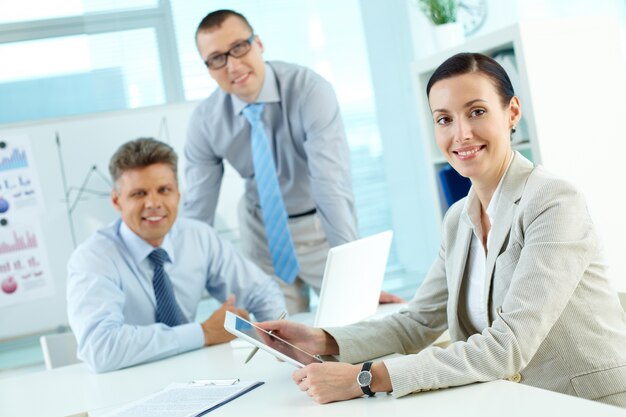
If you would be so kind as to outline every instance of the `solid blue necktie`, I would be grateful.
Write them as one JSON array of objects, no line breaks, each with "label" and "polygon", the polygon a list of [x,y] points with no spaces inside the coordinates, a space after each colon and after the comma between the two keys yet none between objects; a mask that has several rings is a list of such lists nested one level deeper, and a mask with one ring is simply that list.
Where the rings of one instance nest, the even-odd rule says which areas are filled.
[{"label": "solid blue necktie", "polygon": [[292,239],[288,226],[288,217],[279,187],[275,164],[261,117],[264,104],[249,104],[242,112],[250,123],[251,127],[251,145],[255,176],[270,254],[276,275],[288,284],[292,284],[298,274],[300,269]]},{"label": "solid blue necktie", "polygon": [[151,252],[148,257],[152,264],[154,269],[153,285],[157,304],[156,315],[156,321],[167,325],[173,327],[187,322],[175,298],[172,285],[168,275],[165,271],[163,266],[165,262],[170,260],[165,250],[158,248]]}]

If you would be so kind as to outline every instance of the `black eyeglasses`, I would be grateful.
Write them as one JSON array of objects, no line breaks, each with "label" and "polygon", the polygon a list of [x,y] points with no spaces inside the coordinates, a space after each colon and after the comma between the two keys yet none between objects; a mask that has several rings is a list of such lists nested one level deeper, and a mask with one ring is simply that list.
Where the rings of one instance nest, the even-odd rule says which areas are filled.
[{"label": "black eyeglasses", "polygon": [[231,56],[235,58],[240,58],[247,54],[250,51],[252,43],[256,36],[253,32],[248,39],[236,43],[232,48],[230,48],[227,52],[215,55],[208,58],[205,62],[205,64],[209,69],[216,70],[224,67],[227,63],[228,56]]}]

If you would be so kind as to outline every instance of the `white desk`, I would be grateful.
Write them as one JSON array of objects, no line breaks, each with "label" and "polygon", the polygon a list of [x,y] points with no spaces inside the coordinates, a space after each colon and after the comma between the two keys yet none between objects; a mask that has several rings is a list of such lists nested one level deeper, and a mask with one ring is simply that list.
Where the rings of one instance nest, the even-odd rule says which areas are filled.
[{"label": "white desk", "polygon": [[266,381],[264,385],[210,413],[209,416],[241,416],[270,417],[291,416],[297,413],[298,417],[350,415],[385,417],[419,415],[453,416],[458,415],[480,415],[486,417],[550,415],[587,416],[626,416],[626,410],[505,381],[500,381],[416,394],[399,399],[384,395],[325,405],[317,405],[290,380],[294,368],[290,364],[280,363],[261,350],[247,366],[243,363],[249,349],[233,349],[228,343],[191,352],[160,361],[105,374],[92,374],[82,363],[33,374],[0,380],[0,417],[25,416],[66,416],[87,411],[96,412],[126,404],[161,389],[175,381],[181,382],[197,379],[237,377],[241,379]]}]

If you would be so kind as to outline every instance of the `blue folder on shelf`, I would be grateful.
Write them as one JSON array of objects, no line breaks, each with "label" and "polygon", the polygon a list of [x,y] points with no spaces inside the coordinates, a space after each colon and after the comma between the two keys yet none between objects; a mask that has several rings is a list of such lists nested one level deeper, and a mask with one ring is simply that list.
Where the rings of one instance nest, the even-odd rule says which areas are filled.
[{"label": "blue folder on shelf", "polygon": [[454,203],[467,195],[471,186],[471,181],[467,178],[459,175],[451,166],[447,165],[441,169],[438,174],[444,196],[448,207]]}]

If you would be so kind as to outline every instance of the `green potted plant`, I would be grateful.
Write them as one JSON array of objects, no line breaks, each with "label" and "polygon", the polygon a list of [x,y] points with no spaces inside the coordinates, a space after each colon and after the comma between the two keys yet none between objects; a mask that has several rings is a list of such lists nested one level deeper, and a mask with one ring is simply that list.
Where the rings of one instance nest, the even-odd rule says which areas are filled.
[{"label": "green potted plant", "polygon": [[463,26],[457,20],[457,13],[459,6],[459,0],[416,0],[417,4],[424,14],[434,26],[434,31],[435,41],[439,49],[446,49],[463,42],[464,38]]},{"label": "green potted plant", "polygon": [[416,0],[420,8],[429,20],[435,25],[440,25],[457,22],[456,21],[458,6],[458,0]]}]

